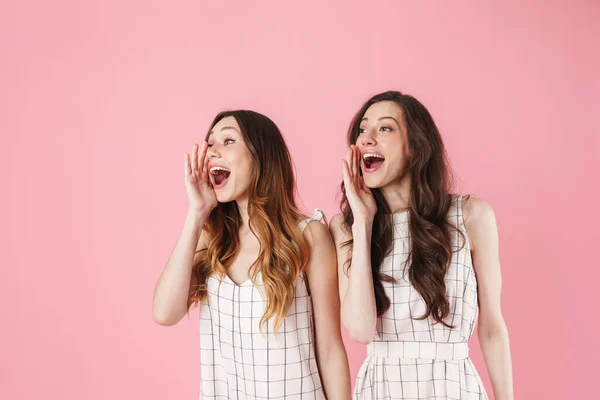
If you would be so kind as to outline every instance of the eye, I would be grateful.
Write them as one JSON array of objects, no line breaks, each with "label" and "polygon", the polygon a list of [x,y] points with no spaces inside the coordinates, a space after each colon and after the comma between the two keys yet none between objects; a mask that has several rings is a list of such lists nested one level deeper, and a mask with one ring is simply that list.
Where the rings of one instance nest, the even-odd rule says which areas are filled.
[{"label": "eye", "polygon": [[211,148],[213,145],[213,143],[208,143],[207,146],[209,148]]},{"label": "eye", "polygon": [[227,139],[223,141],[225,142],[224,143],[225,145],[232,144],[235,142],[233,139]]},{"label": "eye", "polygon": [[359,128],[359,134],[361,134],[366,133],[367,129],[365,128]]},{"label": "eye", "polygon": [[391,127],[383,126],[379,129],[385,132],[391,132],[392,130],[392,128]]}]

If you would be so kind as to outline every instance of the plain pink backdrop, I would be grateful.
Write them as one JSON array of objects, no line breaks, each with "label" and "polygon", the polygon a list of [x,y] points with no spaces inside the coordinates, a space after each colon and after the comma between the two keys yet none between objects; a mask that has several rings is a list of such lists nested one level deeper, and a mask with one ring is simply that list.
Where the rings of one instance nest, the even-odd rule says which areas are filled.
[{"label": "plain pink backdrop", "polygon": [[[199,392],[199,348],[197,311],[172,329],[158,326],[151,319],[152,289],[181,229],[186,206],[183,178],[183,156],[204,134],[212,117],[224,108],[250,108],[269,115],[283,130],[297,167],[300,194],[307,209],[323,207],[330,218],[336,212],[346,129],[354,112],[369,95],[394,87],[415,95],[430,109],[440,128],[460,183],[457,189],[485,199],[495,208],[500,231],[504,285],[503,307],[511,338],[516,394],[519,399],[597,399],[598,311],[592,295],[598,292],[598,222],[597,212],[600,141],[596,115],[599,109],[600,3],[592,1],[450,2],[322,2],[300,6],[284,2],[12,1],[0,5],[1,87],[0,151],[2,276],[0,280],[0,399],[194,399]],[[363,347],[346,339],[353,377],[366,353]],[[471,354],[491,394],[491,387],[478,345],[474,339]]]}]

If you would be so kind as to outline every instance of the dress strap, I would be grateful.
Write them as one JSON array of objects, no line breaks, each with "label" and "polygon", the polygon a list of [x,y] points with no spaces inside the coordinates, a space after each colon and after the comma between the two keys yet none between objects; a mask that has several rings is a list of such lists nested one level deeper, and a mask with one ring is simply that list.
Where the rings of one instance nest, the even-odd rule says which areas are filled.
[{"label": "dress strap", "polygon": [[456,205],[457,213],[461,218],[462,220],[463,214],[463,209],[462,205],[463,201],[463,195],[459,194],[457,194],[455,198],[456,200]]},{"label": "dress strap", "polygon": [[456,219],[456,226],[460,229],[464,231],[466,229],[464,225],[464,221],[463,202],[464,196],[459,194],[458,193],[455,197],[454,208],[454,212],[451,214],[454,215]]},{"label": "dress strap", "polygon": [[308,218],[301,221],[298,225],[302,233],[306,227],[310,222],[323,220],[325,224],[326,225],[327,225],[327,221],[326,217],[324,213],[320,208],[316,208],[312,216]]}]

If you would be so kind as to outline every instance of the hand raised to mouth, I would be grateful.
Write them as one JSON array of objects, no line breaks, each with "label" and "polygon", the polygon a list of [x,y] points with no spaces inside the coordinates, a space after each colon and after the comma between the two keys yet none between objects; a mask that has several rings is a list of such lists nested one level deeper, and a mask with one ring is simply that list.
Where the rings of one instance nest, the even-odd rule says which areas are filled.
[{"label": "hand raised to mouth", "polygon": [[355,221],[360,220],[368,220],[372,221],[376,213],[377,209],[375,199],[370,188],[366,186],[363,178],[360,174],[360,168],[361,156],[360,151],[356,146],[351,145],[347,153],[346,160],[342,160],[342,169],[344,180],[344,190],[352,211]]},{"label": "hand raised to mouth", "polygon": [[199,152],[199,144],[194,144],[191,158],[189,153],[185,153],[185,180],[186,192],[188,197],[189,209],[198,212],[203,212],[208,215],[218,204],[216,196],[208,175],[208,161],[207,152],[208,146],[207,142],[203,142]]}]

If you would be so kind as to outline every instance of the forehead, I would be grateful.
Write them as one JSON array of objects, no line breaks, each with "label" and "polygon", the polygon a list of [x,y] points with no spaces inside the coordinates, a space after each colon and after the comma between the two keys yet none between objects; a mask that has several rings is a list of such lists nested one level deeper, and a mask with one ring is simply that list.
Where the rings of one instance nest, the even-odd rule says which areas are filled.
[{"label": "forehead", "polygon": [[366,119],[370,122],[374,122],[378,119],[384,117],[393,117],[398,121],[402,121],[402,110],[399,105],[392,101],[382,101],[374,104],[369,107],[365,113],[362,119]]},{"label": "forehead", "polygon": [[232,116],[228,116],[228,117],[223,118],[218,122],[215,125],[211,131],[212,133],[216,133],[227,127],[232,127],[238,130],[238,132],[240,128],[238,123],[236,119]]},{"label": "forehead", "polygon": [[[218,122],[214,126],[208,134],[207,137],[208,138],[213,135],[218,135],[223,129],[227,132],[232,133],[237,132],[234,130],[240,131],[239,125],[236,119],[232,115],[227,117],[223,118]],[[226,129],[228,128],[235,128],[233,129]]]}]

